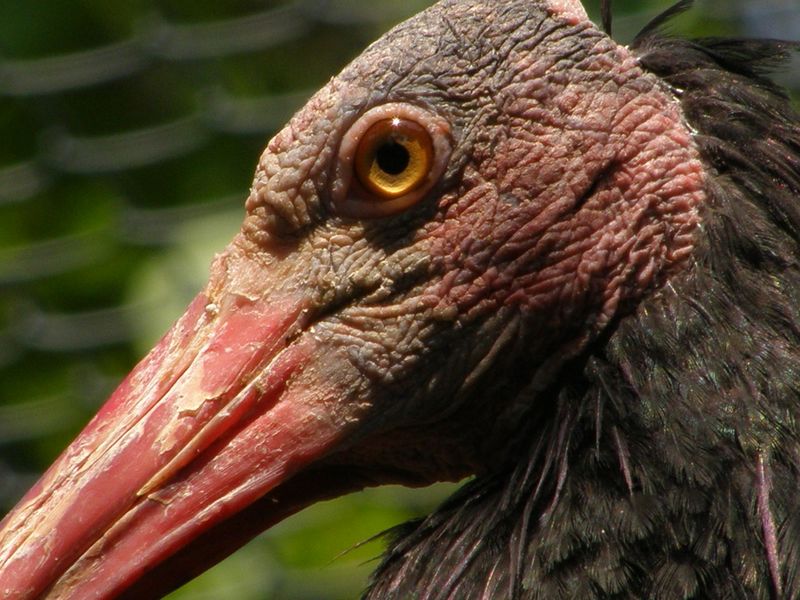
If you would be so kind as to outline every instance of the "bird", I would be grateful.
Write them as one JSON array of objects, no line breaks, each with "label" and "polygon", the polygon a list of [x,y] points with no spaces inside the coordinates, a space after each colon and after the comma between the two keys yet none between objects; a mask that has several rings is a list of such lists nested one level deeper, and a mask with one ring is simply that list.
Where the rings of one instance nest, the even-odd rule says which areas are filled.
[{"label": "bird", "polygon": [[786,93],[767,77],[798,45],[775,40],[679,39],[664,33],[669,20],[692,5],[683,0],[648,24],[628,47],[621,46],[595,25],[577,0],[442,0],[384,35],[318,92],[269,143],[258,164],[241,230],[211,265],[209,281],[169,332],[118,387],[103,408],[0,525],[0,594],[5,598],[158,598],[230,553],[262,530],[319,500],[387,482],[414,486],[472,478],[432,514],[389,531],[387,549],[363,595],[367,599],[799,598],[800,497],[800,119]]}]

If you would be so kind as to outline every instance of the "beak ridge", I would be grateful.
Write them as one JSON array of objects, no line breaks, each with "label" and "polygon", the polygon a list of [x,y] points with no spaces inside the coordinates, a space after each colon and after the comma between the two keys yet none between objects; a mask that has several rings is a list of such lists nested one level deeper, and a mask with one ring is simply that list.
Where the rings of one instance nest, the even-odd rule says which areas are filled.
[{"label": "beak ridge", "polygon": [[123,382],[94,419],[0,526],[0,596],[11,598],[105,598],[117,596],[151,570],[210,529],[242,511],[332,449],[344,430],[319,408],[332,402],[334,389],[312,366],[317,343],[313,335],[304,335],[307,301],[291,294],[268,302],[228,293],[218,304],[200,293],[174,327]]}]

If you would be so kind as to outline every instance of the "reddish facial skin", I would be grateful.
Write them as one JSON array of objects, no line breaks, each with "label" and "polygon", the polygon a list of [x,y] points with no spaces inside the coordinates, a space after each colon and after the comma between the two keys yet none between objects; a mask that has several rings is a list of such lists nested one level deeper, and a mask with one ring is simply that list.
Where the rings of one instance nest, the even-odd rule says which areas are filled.
[{"label": "reddish facial skin", "polygon": [[[488,470],[511,433],[507,429],[522,380],[487,403],[481,385],[513,368],[511,347],[525,346],[535,385],[546,385],[563,361],[603,331],[608,322],[687,265],[704,195],[701,165],[675,101],[637,67],[632,57],[589,25],[576,2],[524,3],[456,2],[449,0],[394,30],[319,92],[271,142],[260,161],[241,233],[214,263],[209,284],[166,337],[133,372],[76,441],[3,522],[0,532],[0,593],[9,598],[72,598],[159,595],[221,558],[266,527],[314,501],[368,485],[391,482],[422,484]],[[434,135],[442,171],[419,198],[386,214],[357,208],[369,198],[353,197],[341,156],[364,117],[389,104],[401,104]],[[495,51],[476,52],[480,43]]]}]

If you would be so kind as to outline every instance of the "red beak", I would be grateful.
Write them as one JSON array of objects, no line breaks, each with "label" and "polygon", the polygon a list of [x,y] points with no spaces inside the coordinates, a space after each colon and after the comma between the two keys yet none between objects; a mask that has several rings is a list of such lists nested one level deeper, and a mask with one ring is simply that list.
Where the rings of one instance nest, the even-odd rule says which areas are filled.
[{"label": "red beak", "polygon": [[[207,291],[197,296],[174,327],[121,384],[95,418],[0,525],[0,595],[4,598],[109,598],[126,592],[133,597],[158,597],[225,556],[265,528],[315,500],[303,478],[288,479],[332,450],[346,428],[325,410],[336,395],[335,379],[323,374],[326,369],[308,368],[319,344],[308,330],[309,300],[295,291],[301,287],[284,275],[272,275],[235,246],[219,259]],[[248,283],[256,280],[271,291],[269,300],[249,294]],[[326,496],[338,495],[346,485],[333,480]],[[204,533],[222,541],[215,547],[204,542]]]}]

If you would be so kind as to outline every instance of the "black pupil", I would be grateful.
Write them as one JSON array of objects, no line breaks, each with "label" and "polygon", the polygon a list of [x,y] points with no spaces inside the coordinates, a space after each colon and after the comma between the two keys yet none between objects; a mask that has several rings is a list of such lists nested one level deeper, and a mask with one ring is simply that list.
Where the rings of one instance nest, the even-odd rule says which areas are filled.
[{"label": "black pupil", "polygon": [[400,143],[393,139],[388,139],[379,147],[376,153],[376,161],[379,168],[387,174],[396,176],[404,172],[408,167],[410,160],[410,156],[407,148]]}]

